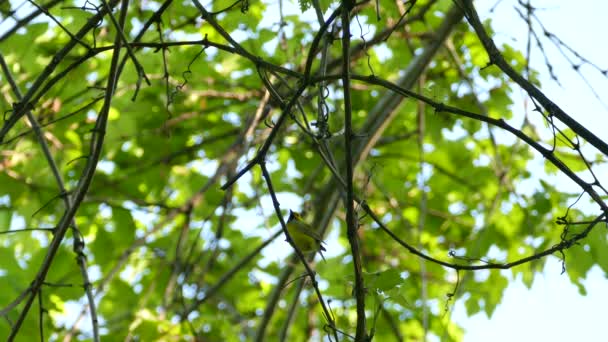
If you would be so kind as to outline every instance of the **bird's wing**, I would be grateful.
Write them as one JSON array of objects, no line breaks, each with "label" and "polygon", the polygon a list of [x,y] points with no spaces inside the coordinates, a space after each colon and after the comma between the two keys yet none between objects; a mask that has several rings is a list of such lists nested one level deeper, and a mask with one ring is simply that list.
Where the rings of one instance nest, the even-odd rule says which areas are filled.
[{"label": "bird's wing", "polygon": [[298,231],[303,234],[304,234],[313,238],[319,242],[323,242],[321,236],[310,227],[304,223],[300,222],[297,222],[296,226]]}]

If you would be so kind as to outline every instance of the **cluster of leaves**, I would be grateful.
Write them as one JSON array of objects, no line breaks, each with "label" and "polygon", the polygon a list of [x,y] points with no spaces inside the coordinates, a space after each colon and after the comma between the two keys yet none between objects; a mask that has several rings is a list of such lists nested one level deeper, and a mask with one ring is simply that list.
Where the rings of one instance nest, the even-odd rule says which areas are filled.
[{"label": "cluster of leaves", "polygon": [[[335,327],[349,335],[354,329],[353,268],[339,187],[319,150],[323,150],[344,166],[344,99],[340,82],[330,76],[307,87],[293,111],[283,115],[283,109],[298,88],[309,56],[313,53],[312,76],[338,75],[342,52],[338,25],[331,25],[326,36],[327,73],[321,72],[320,52],[308,50],[320,27],[314,9],[331,13],[339,3],[298,1],[304,14],[276,16],[277,3],[220,0],[206,8],[212,19],[202,19],[198,2],[147,1],[131,3],[122,29],[134,53],[119,72],[107,119],[102,153],[93,179],[55,256],[36,298],[38,307],[28,312],[17,335],[27,341],[50,336],[55,339],[92,338],[97,328],[106,340],[231,340],[287,338],[300,341],[332,334],[308,277],[299,277],[301,265],[283,251],[292,249],[282,237],[263,174],[255,167],[226,190],[219,187],[237,173],[279,127],[265,159],[283,210],[302,201],[311,221],[325,231],[330,252],[327,262],[315,265],[320,289],[334,316]],[[432,104],[401,97],[377,131],[365,130],[378,112],[374,105],[395,93],[373,82],[353,81],[351,110],[356,142],[376,137],[357,167],[354,180],[356,194],[393,233],[432,258],[465,265],[507,262],[535,254],[563,241],[567,232],[554,221],[565,214],[570,197],[537,178],[527,165],[535,153],[528,145],[483,122],[437,110]],[[6,323],[0,326],[0,339],[13,333],[32,283],[47,255],[67,206],[62,199],[78,191],[104,102],[117,28],[107,15],[81,37],[75,47],[60,56],[61,50],[97,12],[116,3],[78,7],[50,2],[47,20],[25,21],[23,27],[0,38],[0,50],[8,68],[2,76],[0,108],[7,118],[24,105],[6,80],[13,79],[22,92],[37,87],[27,107],[44,133],[37,135],[30,119],[19,119],[0,144],[0,282],[0,309]],[[463,333],[445,312],[453,300],[464,298],[468,313],[493,313],[508,282],[507,271],[483,270],[477,277],[414,256],[359,208],[359,227],[369,329],[378,340],[421,339],[428,334],[456,342]],[[354,8],[351,73],[397,82],[417,56],[436,40],[437,31],[453,6],[452,2],[427,0],[405,5],[389,0]],[[428,99],[496,119],[511,120],[511,79],[495,67],[485,68],[488,62],[484,47],[467,23],[459,22],[420,71],[412,90]],[[591,249],[573,246],[567,269],[576,282],[597,262],[607,271],[606,236],[594,230]],[[512,269],[529,285],[545,263],[541,258]],[[527,65],[521,53],[505,46],[502,55],[521,73]],[[43,137],[68,191],[62,194],[39,138]],[[83,288],[94,294],[99,327],[90,324],[90,303]],[[141,87],[135,58],[151,83]],[[91,284],[86,283],[76,259],[85,261]],[[586,219],[572,207],[568,212],[570,221]],[[213,22],[239,43],[235,47]],[[533,137],[534,128],[524,125],[521,130]],[[266,92],[272,83],[281,98]],[[2,18],[7,22],[11,11],[2,9]],[[517,190],[527,182],[536,186]],[[333,218],[318,225],[327,214]]]}]

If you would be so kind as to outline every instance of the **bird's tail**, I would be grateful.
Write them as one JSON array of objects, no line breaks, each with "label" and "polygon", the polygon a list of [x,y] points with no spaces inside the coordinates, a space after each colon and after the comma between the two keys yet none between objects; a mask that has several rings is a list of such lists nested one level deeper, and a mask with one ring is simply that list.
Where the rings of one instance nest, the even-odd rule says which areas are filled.
[{"label": "bird's tail", "polygon": [[326,251],[326,250],[321,244],[319,250],[320,251],[318,251],[322,258],[324,262],[326,262],[326,258],[325,260],[323,253],[321,252]]}]

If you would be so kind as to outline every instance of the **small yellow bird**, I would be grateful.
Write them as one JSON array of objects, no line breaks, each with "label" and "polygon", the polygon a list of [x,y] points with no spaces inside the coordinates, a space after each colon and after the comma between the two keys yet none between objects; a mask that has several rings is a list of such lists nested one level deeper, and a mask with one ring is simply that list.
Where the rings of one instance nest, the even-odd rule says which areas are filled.
[{"label": "small yellow bird", "polygon": [[305,222],[300,214],[290,210],[290,214],[287,223],[286,222],[287,229],[293,241],[303,253],[310,252],[319,252],[324,261],[326,261],[321,251],[327,251],[322,244],[323,242],[320,235],[312,229],[312,227]]}]

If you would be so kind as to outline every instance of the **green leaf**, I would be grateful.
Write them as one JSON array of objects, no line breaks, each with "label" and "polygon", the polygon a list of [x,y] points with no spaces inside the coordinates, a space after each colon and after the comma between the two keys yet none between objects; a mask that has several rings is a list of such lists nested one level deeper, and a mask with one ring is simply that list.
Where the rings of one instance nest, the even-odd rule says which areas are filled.
[{"label": "green leaf", "polygon": [[374,288],[380,291],[386,292],[392,289],[403,282],[403,280],[400,275],[400,272],[394,269],[389,269],[387,270],[368,274],[367,273],[365,277],[365,281],[368,287]]},{"label": "green leaf", "polygon": [[0,207],[0,231],[4,231],[9,230],[11,226],[12,216],[12,212],[7,209],[9,208],[4,208]]}]

